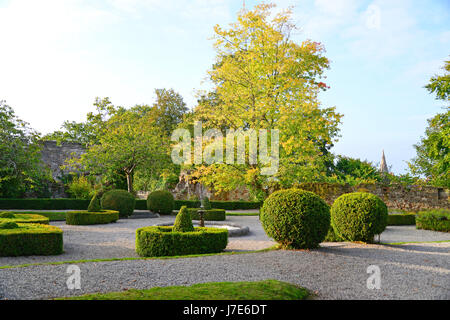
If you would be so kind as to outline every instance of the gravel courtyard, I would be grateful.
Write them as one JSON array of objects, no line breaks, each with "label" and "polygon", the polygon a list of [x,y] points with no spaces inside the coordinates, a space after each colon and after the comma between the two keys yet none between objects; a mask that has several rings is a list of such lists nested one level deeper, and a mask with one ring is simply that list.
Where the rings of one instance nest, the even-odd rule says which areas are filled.
[{"label": "gravel courtyard", "polygon": [[[450,299],[450,242],[430,243],[413,243],[398,245],[390,245],[386,243],[405,242],[449,241],[450,234],[430,231],[416,230],[414,226],[388,227],[381,237],[382,245],[368,245],[349,243],[323,243],[319,249],[308,251],[274,251],[193,258],[140,260],[80,263],[82,283],[82,290],[68,290],[66,284],[68,276],[66,272],[68,265],[45,265],[0,269],[0,299],[42,299],[96,292],[119,291],[131,288],[147,288],[155,286],[180,285],[214,281],[231,281],[275,279],[296,283],[318,293],[317,299]],[[138,227],[173,221],[174,217],[120,220],[114,224],[91,226],[69,226],[62,222],[51,222],[64,230],[64,254],[58,256],[0,257],[0,266],[11,266],[32,263],[114,258],[137,257],[134,250],[135,232]],[[227,221],[250,227],[250,234],[230,239],[227,251],[249,251],[271,247],[275,243],[265,235],[257,217],[228,216]],[[381,267],[381,290],[369,290],[366,285],[369,264]]]}]

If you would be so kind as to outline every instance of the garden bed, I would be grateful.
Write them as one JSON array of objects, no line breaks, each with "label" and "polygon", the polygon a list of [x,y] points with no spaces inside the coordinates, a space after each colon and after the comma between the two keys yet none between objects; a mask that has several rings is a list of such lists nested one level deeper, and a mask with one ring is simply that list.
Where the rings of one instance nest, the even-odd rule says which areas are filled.
[{"label": "garden bed", "polygon": [[[0,223],[6,222],[25,223],[49,224],[49,218],[46,217],[41,215],[35,214],[23,214],[11,212],[4,212],[0,213]],[[4,214],[6,215],[1,215]]]},{"label": "garden bed", "polygon": [[102,224],[106,224],[116,222],[119,218],[119,212],[111,210],[103,210],[98,212],[78,211],[70,211],[66,213],[66,224],[71,225],[87,225]]}]

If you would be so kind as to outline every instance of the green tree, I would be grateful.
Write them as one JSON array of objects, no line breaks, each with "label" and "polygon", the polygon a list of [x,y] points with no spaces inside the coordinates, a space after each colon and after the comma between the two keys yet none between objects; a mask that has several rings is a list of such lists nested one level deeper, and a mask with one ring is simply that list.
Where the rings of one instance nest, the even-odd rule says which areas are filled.
[{"label": "green tree", "polygon": [[445,66],[442,68],[446,71],[444,75],[436,75],[431,78],[429,84],[424,87],[431,93],[436,93],[436,99],[440,100],[449,101],[450,97],[450,60],[445,62]]},{"label": "green tree", "polygon": [[183,121],[183,116],[188,110],[184,101],[181,95],[172,89],[156,89],[155,92],[157,100],[153,105],[154,110],[157,114],[157,123],[163,130],[166,136],[169,138],[175,128]]},{"label": "green tree", "polygon": [[34,193],[38,195],[45,192],[47,182],[52,179],[48,169],[44,167],[41,161],[41,157],[39,141],[39,134],[29,127],[28,123],[21,120],[17,117],[13,109],[7,105],[5,101],[0,101],[0,197],[20,197],[27,193]]},{"label": "green tree", "polygon": [[325,153],[332,145],[338,132],[341,115],[335,112],[335,108],[321,108],[317,93],[328,88],[320,79],[329,65],[328,59],[323,56],[324,48],[320,43],[307,40],[297,44],[290,36],[296,27],[291,21],[291,10],[284,10],[272,16],[272,9],[276,6],[271,4],[259,4],[251,11],[241,11],[238,15],[236,23],[231,24],[229,30],[215,25],[214,45],[217,55],[217,62],[209,72],[209,76],[213,85],[212,93],[203,94],[195,111],[196,119],[204,121],[206,126],[219,129],[278,129],[280,133],[280,168],[275,177],[268,178],[261,175],[261,164],[253,165],[215,165],[197,167],[193,175],[206,184],[213,185],[218,192],[230,190],[240,185],[245,185],[251,189],[257,197],[263,197],[265,188],[271,181],[276,181],[285,187],[297,182],[318,179],[326,170]]}]

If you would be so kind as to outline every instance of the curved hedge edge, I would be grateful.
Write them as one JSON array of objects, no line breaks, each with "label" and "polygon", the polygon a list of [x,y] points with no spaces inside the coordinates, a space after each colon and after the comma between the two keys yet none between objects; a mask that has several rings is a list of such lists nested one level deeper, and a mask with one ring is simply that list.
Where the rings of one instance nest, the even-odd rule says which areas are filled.
[{"label": "curved hedge edge", "polygon": [[444,232],[450,232],[450,213],[442,211],[431,211],[429,212],[419,212],[416,217],[416,228],[419,229]]},{"label": "curved hedge edge", "polygon": [[172,256],[215,253],[222,252],[226,247],[228,243],[228,232],[226,229],[214,228],[202,228],[198,227],[192,232],[172,232],[172,226],[153,226],[136,229],[136,251],[140,257]]},{"label": "curved hedge edge", "polygon": [[27,223],[40,224],[49,224],[49,218],[46,217],[41,215],[35,214],[22,214],[14,213],[15,217],[13,218],[0,218],[0,223],[3,222]]},{"label": "curved hedge edge", "polygon": [[[224,209],[211,209],[209,210],[205,210],[205,212],[203,216],[205,221],[225,221],[226,219],[226,213]],[[200,220],[200,216],[198,213],[199,208],[189,208],[187,209],[191,216],[192,221],[193,220]]]},{"label": "curved hedge edge", "polygon": [[57,255],[63,253],[63,231],[59,228],[54,226],[41,224],[19,224],[19,228],[13,229],[4,229],[0,230],[0,256],[20,256],[43,255]]},{"label": "curved hedge edge", "polygon": [[119,211],[108,210],[104,210],[100,212],[89,212],[86,210],[81,211],[70,211],[66,213],[66,225],[87,225],[102,224],[106,224],[116,222],[119,218]]}]

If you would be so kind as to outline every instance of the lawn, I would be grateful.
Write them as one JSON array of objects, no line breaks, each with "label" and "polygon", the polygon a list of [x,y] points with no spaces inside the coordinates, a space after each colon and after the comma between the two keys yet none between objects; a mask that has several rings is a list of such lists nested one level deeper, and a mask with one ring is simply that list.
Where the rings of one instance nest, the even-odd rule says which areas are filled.
[{"label": "lawn", "polygon": [[44,216],[49,218],[50,221],[65,221],[66,217],[66,213],[64,212],[41,212],[33,211],[35,212],[27,211],[17,211],[12,213],[17,214],[36,214]]},{"label": "lawn", "polygon": [[120,292],[102,293],[91,294],[75,297],[61,298],[71,300],[303,300],[309,297],[309,291],[303,288],[289,283],[274,280],[263,280],[265,281],[245,282],[218,282],[198,284],[187,286],[181,286],[159,287],[143,290],[132,289]]}]

